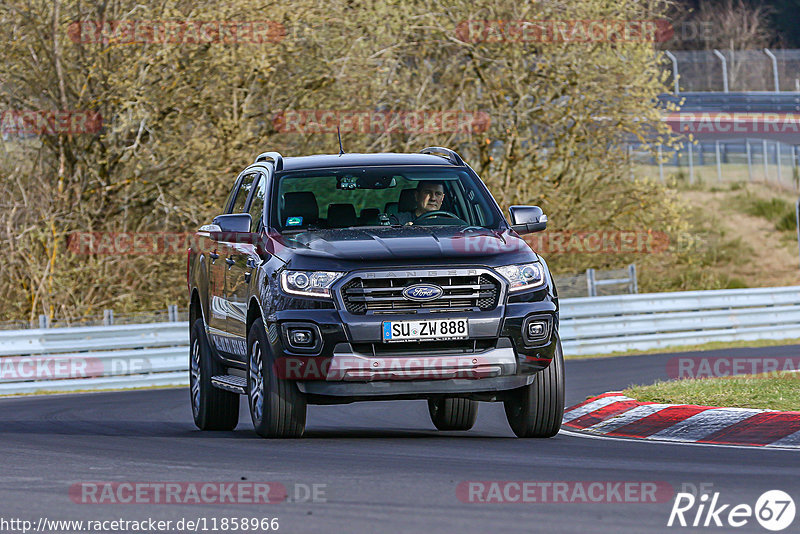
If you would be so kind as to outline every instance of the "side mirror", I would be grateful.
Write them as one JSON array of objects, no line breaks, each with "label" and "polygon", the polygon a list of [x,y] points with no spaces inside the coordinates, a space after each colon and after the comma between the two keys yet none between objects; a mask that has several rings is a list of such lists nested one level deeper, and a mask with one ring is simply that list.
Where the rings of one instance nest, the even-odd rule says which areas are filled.
[{"label": "side mirror", "polygon": [[511,217],[512,228],[520,235],[542,231],[546,229],[548,220],[547,216],[543,214],[542,209],[537,206],[511,206],[509,209]]},{"label": "side mirror", "polygon": [[248,213],[231,214],[219,215],[213,219],[213,225],[217,225],[222,233],[249,233],[251,226],[251,217]]}]

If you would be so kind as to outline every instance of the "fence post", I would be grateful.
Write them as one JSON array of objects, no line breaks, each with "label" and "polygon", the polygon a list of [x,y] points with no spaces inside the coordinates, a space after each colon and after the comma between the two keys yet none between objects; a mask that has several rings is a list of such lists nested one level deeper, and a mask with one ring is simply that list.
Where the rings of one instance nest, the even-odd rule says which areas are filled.
[{"label": "fence post", "polygon": [[658,147],[658,156],[659,176],[660,182],[663,183],[664,181],[664,174],[662,156],[663,149],[661,144],[659,144]]},{"label": "fence post", "polygon": [[688,157],[689,156],[690,181],[690,184],[694,184],[695,180],[694,172],[693,155],[693,143],[689,141],[688,145],[689,151]]},{"label": "fence post", "polygon": [[634,294],[638,293],[638,289],[637,276],[635,264],[630,264],[628,268],[629,274],[630,283],[629,285],[630,293]]},{"label": "fence post", "polygon": [[41,314],[39,316],[39,328],[44,329],[48,328],[50,327],[50,323],[49,318],[47,315]]},{"label": "fence post", "polygon": [[109,309],[105,309],[104,311],[103,309],[103,325],[106,326],[110,326],[114,324],[114,319],[113,310]]},{"label": "fence post", "polygon": [[727,62],[725,56],[718,50],[714,48],[713,52],[721,61],[722,65],[723,83],[723,89],[725,93],[729,92],[728,80],[727,69]]},{"label": "fence post", "polygon": [[747,156],[748,170],[749,182],[753,182],[752,163],[752,158],[751,147],[748,139],[746,139],[746,150]]},{"label": "fence post", "polygon": [[595,270],[592,268],[588,268],[586,271],[586,275],[588,290],[588,297],[592,297],[596,296],[595,273]]},{"label": "fence post", "polygon": [[679,79],[677,58],[668,50],[664,52],[666,56],[670,59],[672,63],[672,67],[674,83],[674,92],[676,95],[679,94]]},{"label": "fence post", "polygon": [[715,147],[716,163],[718,179],[718,183],[722,181],[721,163],[720,156],[720,145],[719,141],[715,141]]},{"label": "fence post", "polygon": [[765,183],[769,183],[768,170],[767,154],[768,150],[767,141],[765,138],[762,142],[762,155],[764,171]]},{"label": "fence post", "polygon": [[781,157],[780,142],[776,141],[775,147],[776,151],[777,173],[777,181],[780,185],[782,178],[782,168]]},{"label": "fence post", "polygon": [[796,222],[798,238],[798,243],[799,249],[800,251],[800,198],[799,198],[796,204]]},{"label": "fence post", "polygon": [[178,322],[178,306],[173,304],[174,305],[168,305],[168,321],[171,322]]},{"label": "fence post", "polygon": [[780,92],[779,79],[777,60],[776,56],[768,49],[764,48],[765,53],[771,60],[773,68],[773,74],[774,80],[775,92]]}]

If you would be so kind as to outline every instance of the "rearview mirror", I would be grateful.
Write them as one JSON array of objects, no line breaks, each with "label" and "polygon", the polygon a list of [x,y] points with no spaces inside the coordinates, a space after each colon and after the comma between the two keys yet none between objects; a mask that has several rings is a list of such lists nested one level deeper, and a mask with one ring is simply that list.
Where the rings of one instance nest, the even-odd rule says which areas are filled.
[{"label": "rearview mirror", "polygon": [[230,214],[220,215],[214,218],[212,224],[219,226],[221,233],[249,233],[251,226],[251,216],[246,213],[240,213],[238,214]]},{"label": "rearview mirror", "polygon": [[537,206],[511,206],[509,209],[511,217],[512,228],[520,235],[542,231],[546,229],[548,220],[547,216],[543,214],[542,209]]}]

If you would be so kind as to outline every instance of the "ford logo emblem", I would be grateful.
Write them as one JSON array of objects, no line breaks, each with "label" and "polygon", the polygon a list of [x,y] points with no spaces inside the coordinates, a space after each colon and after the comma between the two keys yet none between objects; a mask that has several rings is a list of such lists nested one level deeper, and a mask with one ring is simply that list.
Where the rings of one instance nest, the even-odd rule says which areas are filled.
[{"label": "ford logo emblem", "polygon": [[430,284],[416,284],[404,288],[402,292],[403,297],[409,300],[416,301],[431,301],[440,298],[443,294],[443,289],[438,286]]}]

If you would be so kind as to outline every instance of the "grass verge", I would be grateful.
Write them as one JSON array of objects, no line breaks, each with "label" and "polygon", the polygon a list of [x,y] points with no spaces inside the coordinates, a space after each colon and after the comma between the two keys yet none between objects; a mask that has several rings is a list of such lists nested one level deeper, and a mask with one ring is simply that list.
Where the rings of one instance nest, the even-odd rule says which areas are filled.
[{"label": "grass verge", "polygon": [[673,381],[660,381],[648,386],[635,386],[624,390],[623,394],[641,401],[675,404],[690,404],[707,406],[767,409],[786,411],[800,411],[800,374],[787,372],[779,375],[746,375],[729,377],[679,380]]}]

